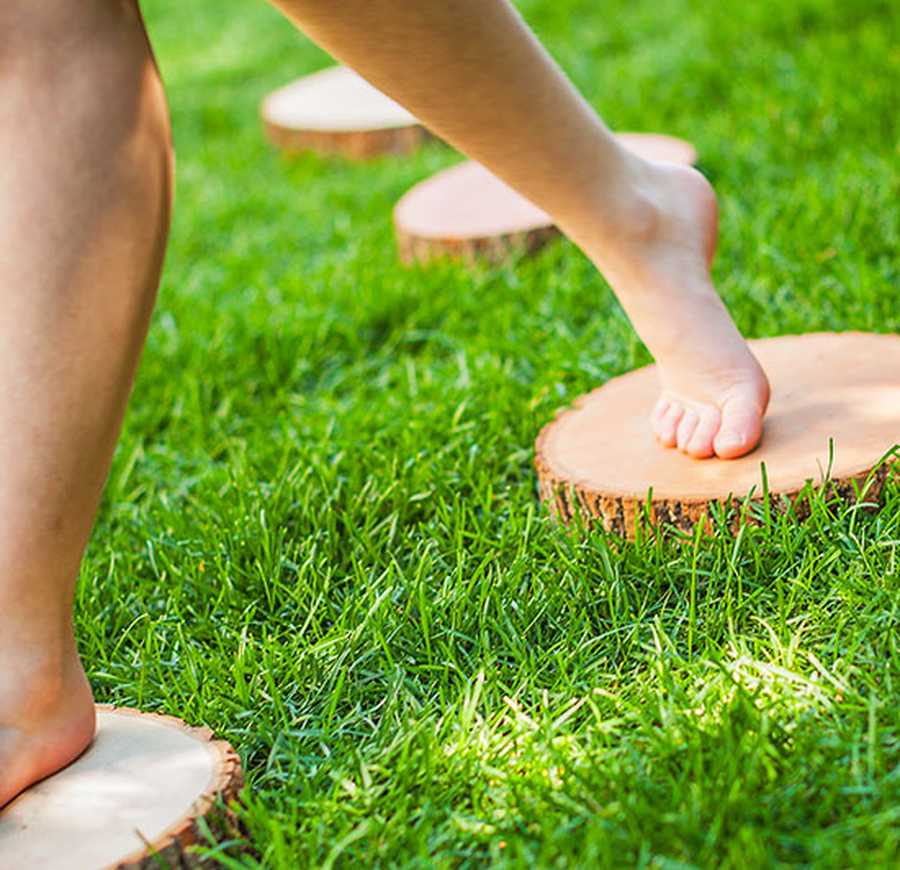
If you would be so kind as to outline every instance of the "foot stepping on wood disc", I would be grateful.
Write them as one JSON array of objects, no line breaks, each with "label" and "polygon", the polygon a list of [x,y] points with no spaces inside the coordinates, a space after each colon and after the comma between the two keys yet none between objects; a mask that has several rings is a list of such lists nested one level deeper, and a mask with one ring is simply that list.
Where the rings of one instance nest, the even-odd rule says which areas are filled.
[{"label": "foot stepping on wood disc", "polygon": [[897,474],[900,439],[900,336],[849,332],[805,334],[749,342],[771,380],[772,396],[760,445],[754,452],[735,460],[694,459],[655,442],[648,418],[660,391],[654,365],[616,378],[581,398],[542,430],[536,442],[536,464],[542,499],[563,522],[577,516],[633,538],[636,518],[642,516],[650,489],[649,519],[654,523],[668,523],[690,530],[707,512],[710,503],[733,504],[747,496],[761,498],[763,462],[772,505],[778,505],[781,495],[793,500],[808,481],[820,486],[827,480],[837,493],[849,499],[855,498],[854,485],[870,484],[864,500],[877,500],[888,474]]},{"label": "foot stepping on wood disc", "polygon": [[[480,258],[493,262],[500,262],[513,251],[526,253],[534,251],[560,234],[550,217],[476,162],[468,161],[440,172],[410,189],[395,206],[394,223],[400,258],[406,264],[442,257],[461,258],[470,262]],[[647,159],[690,165],[697,161],[697,153],[693,145],[683,140],[659,134],[619,133],[618,137],[624,145]]]},{"label": "foot stepping on wood disc", "polygon": [[[206,728],[190,728],[178,719],[121,708],[97,706],[97,734],[89,749],[73,764],[29,789],[0,811],[0,868],[39,868],[43,870],[92,870],[196,866],[184,848],[200,840],[198,821],[217,809],[217,801],[235,799],[242,783],[239,757],[227,743],[215,740]],[[154,863],[153,854],[163,859],[162,864]]]},{"label": "foot stepping on wood disc", "polygon": [[351,69],[341,66],[335,66],[299,79],[267,96],[261,105],[261,114],[266,131],[273,144],[287,152],[311,151],[361,160],[387,154],[408,154],[417,148],[429,135],[409,112],[371,85]]}]

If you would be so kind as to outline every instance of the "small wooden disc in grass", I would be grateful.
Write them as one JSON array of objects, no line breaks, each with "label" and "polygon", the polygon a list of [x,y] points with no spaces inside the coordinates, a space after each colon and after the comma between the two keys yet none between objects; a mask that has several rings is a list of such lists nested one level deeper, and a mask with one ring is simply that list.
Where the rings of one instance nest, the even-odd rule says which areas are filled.
[{"label": "small wooden disc in grass", "polygon": [[239,757],[227,743],[215,740],[206,728],[190,728],[178,719],[121,708],[97,706],[97,733],[91,747],[70,766],[27,790],[0,812],[0,868],[33,868],[43,870],[100,870],[199,866],[184,849],[199,840],[198,821],[218,811],[218,803],[235,799],[242,783]]},{"label": "small wooden disc in grass", "polygon": [[866,501],[876,499],[898,456],[882,461],[900,442],[900,336],[862,333],[819,333],[758,340],[749,343],[769,376],[772,394],[761,443],[755,451],[736,460],[694,459],[655,442],[648,418],[660,392],[655,366],[649,366],[614,379],[581,398],[541,431],[536,444],[536,464],[542,498],[564,522],[578,515],[631,538],[637,521],[646,512],[650,521],[690,529],[706,514],[711,503],[734,505],[746,497],[760,498],[763,490],[763,463],[772,505],[779,505],[782,495],[793,501],[808,482],[822,486],[827,480],[836,492],[850,499],[867,481]]},{"label": "small wooden disc in grass", "polygon": [[[481,258],[493,262],[500,262],[513,251],[524,253],[535,251],[560,233],[548,215],[476,162],[468,161],[440,172],[411,188],[395,206],[394,221],[400,259],[406,264],[442,257],[460,258],[471,261]],[[693,146],[684,140],[658,134],[622,133],[617,135],[624,145],[647,159],[690,165],[696,161],[697,155]]]},{"label": "small wooden disc in grass", "polygon": [[371,85],[351,69],[341,66],[335,66],[299,79],[267,96],[260,107],[265,130],[273,144],[287,152],[312,151],[328,155],[339,155],[353,159],[366,159],[386,154],[406,154],[416,149],[427,137],[426,131],[409,112]]}]

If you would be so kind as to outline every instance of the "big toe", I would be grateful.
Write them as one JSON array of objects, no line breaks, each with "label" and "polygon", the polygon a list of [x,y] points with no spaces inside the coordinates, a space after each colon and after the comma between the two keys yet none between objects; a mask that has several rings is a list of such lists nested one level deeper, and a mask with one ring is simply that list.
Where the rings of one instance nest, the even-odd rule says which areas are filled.
[{"label": "big toe", "polygon": [[738,395],[728,399],[720,406],[721,424],[713,442],[713,447],[717,456],[724,459],[733,459],[744,455],[754,449],[759,442],[762,432],[764,409],[753,395]]}]

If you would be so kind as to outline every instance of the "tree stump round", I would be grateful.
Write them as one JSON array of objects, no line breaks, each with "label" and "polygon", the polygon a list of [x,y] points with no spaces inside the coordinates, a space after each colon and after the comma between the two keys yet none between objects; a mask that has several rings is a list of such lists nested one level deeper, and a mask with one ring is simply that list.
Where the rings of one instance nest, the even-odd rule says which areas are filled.
[{"label": "tree stump round", "polygon": [[[406,264],[447,257],[472,262],[479,260],[499,263],[513,253],[524,254],[536,251],[560,233],[549,216],[476,162],[468,161],[440,172],[411,188],[394,208],[394,224],[400,259]],[[691,144],[682,140],[658,134],[622,133],[617,135],[624,145],[647,159],[691,165],[697,160],[697,152]]]},{"label": "tree stump round", "polygon": [[407,154],[418,148],[428,135],[412,115],[349,68],[338,65],[299,79],[267,96],[261,105],[261,116],[269,139],[275,146],[288,153],[311,151],[326,155],[336,155],[355,160],[364,160],[386,154]]},{"label": "tree stump round", "polygon": [[121,708],[97,706],[97,733],[91,746],[70,766],[27,790],[0,812],[0,868],[33,868],[43,870],[144,870],[160,867],[189,867],[202,866],[185,848],[200,840],[199,822],[204,818],[213,830],[232,827],[226,804],[236,798],[242,783],[239,757],[226,742],[214,740],[209,729],[189,727],[178,719]]},{"label": "tree stump round", "polygon": [[772,510],[794,503],[800,517],[804,507],[795,501],[806,485],[827,486],[844,498],[855,499],[860,488],[867,502],[877,500],[888,475],[897,472],[900,438],[900,336],[849,332],[808,334],[758,340],[749,343],[770,378],[772,395],[761,443],[754,452],[735,460],[694,459],[654,441],[648,418],[660,390],[654,365],[616,378],[581,398],[542,429],[537,441],[535,461],[542,499],[562,522],[578,517],[632,539],[642,520],[689,530],[709,513],[710,504],[738,507],[744,499],[759,500],[767,490]]}]

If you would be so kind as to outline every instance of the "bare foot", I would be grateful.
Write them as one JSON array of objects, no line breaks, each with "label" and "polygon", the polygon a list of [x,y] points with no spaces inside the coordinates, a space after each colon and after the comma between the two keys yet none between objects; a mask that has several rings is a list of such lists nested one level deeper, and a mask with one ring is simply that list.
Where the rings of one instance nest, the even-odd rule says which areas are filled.
[{"label": "bare foot", "polygon": [[0,654],[0,809],[29,786],[65,767],[79,756],[91,742],[95,727],[95,712],[91,690],[77,656],[70,657],[60,667]]},{"label": "bare foot", "polygon": [[666,447],[675,447],[696,458],[735,458],[753,450],[760,438],[769,396],[768,381],[712,285],[709,271],[716,247],[718,216],[715,194],[706,179],[695,170],[673,165],[646,162],[636,169],[638,197],[618,215],[615,226],[607,228],[598,244],[585,246],[618,295],[636,329],[659,364],[662,394],[650,420],[657,439]]}]

